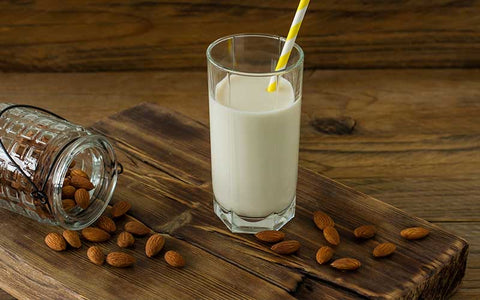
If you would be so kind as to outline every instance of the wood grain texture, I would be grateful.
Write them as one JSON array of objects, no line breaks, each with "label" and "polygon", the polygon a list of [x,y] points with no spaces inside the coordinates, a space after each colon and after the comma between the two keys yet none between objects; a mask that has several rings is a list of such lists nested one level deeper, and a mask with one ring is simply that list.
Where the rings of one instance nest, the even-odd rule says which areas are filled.
[{"label": "wood grain texture", "polygon": [[[169,267],[163,260],[162,254],[153,259],[147,258],[144,252],[146,238],[137,238],[133,249],[119,249],[135,256],[137,262],[133,268],[117,269],[106,265],[101,267],[88,262],[86,251],[93,243],[84,241],[82,248],[59,253],[47,249],[43,242],[44,235],[50,231],[59,231],[59,228],[40,224],[1,209],[2,243],[0,250],[1,281],[0,287],[19,299],[133,299],[170,299],[179,297],[183,299],[198,299],[198,295],[207,295],[212,298],[263,299],[291,299],[290,295],[283,290],[257,278],[253,275],[184,241],[166,235],[166,249],[179,251],[185,257],[187,264],[184,271]],[[99,244],[104,252],[119,251],[115,237],[108,242]],[[123,228],[124,223],[133,219],[128,217],[122,219],[118,227]],[[239,286],[238,282],[251,282],[244,286]],[[226,290],[224,286],[231,287]],[[118,229],[117,234],[122,230]]]},{"label": "wood grain texture", "polygon": [[[480,146],[478,139],[480,127],[478,99],[480,95],[480,70],[359,70],[353,71],[306,71],[304,84],[300,164],[338,180],[417,216],[433,221],[467,239],[471,244],[466,276],[462,285],[453,299],[477,299],[480,295],[480,238],[478,221],[480,174],[480,166],[478,152],[467,150]],[[88,125],[105,116],[143,101],[154,102],[181,112],[204,123],[209,119],[206,92],[206,74],[202,72],[185,73],[181,72],[153,72],[146,73],[60,74],[0,74],[0,101],[34,104],[51,109],[77,123]],[[357,123],[352,135],[332,136],[317,131],[310,123],[317,118],[338,118],[350,115]],[[341,149],[351,139],[349,145],[358,149],[374,147],[382,154],[382,160],[377,160],[375,152],[358,155]],[[327,147],[326,141],[338,143],[328,149],[308,150],[304,147],[317,143],[322,147]],[[412,146],[423,147],[412,151],[406,151],[410,146],[409,140],[424,140]],[[189,89],[182,88],[181,82],[186,75],[191,78]],[[312,284],[300,285],[300,295],[303,288],[314,288]],[[437,151],[448,145],[451,151]],[[395,146],[396,151],[389,151],[389,146]]]},{"label": "wood grain texture", "polygon": [[468,260],[468,266],[465,277],[459,290],[452,298],[452,300],[475,299],[479,298],[480,294],[480,222],[443,222],[438,224],[443,228],[457,234],[461,233],[466,240],[470,242],[470,252]]},{"label": "wood grain texture", "polygon": [[[479,221],[480,201],[480,117],[480,107],[477,102],[480,97],[480,70],[366,70],[344,71],[305,71],[303,99],[300,156],[301,165],[339,181],[429,221]],[[108,115],[144,101],[153,102],[185,114],[204,123],[208,122],[206,72],[152,72],[148,73],[55,74],[0,74],[0,101],[34,104],[49,108],[79,124],[90,124]],[[348,116],[357,122],[351,135],[329,135],[317,130],[314,125],[315,120],[323,118],[341,119]],[[190,78],[188,89],[182,83],[186,75]]]},{"label": "wood grain texture", "polygon": [[[284,299],[292,297],[317,298],[327,294],[332,298],[402,298],[406,299],[446,297],[455,291],[465,271],[468,246],[465,241],[424,220],[412,217],[395,208],[300,167],[296,218],[285,227],[284,233],[302,243],[302,250],[295,255],[287,257],[272,252],[267,245],[260,243],[251,235],[230,233],[212,211],[211,185],[208,179],[209,159],[208,129],[206,125],[151,104],[143,104],[94,124],[93,129],[108,136],[114,143],[126,171],[120,177],[114,201],[129,200],[132,204],[131,215],[167,237],[167,249],[181,251],[188,262],[183,270],[171,269],[160,260],[147,259],[143,254],[145,241],[139,240],[131,251],[139,260],[134,268],[126,270],[103,268],[88,263],[78,264],[86,259],[81,250],[73,250],[63,253],[54,252],[42,245],[42,238],[50,228],[2,210],[0,221],[1,256],[3,269],[0,287],[18,297],[40,295],[54,299],[95,298],[173,298],[200,298],[265,299]],[[333,217],[342,236],[342,244],[335,249],[338,257],[356,257],[362,260],[362,269],[355,272],[342,274],[326,266],[321,267],[315,262],[314,254],[320,245],[324,244],[312,220],[311,212],[319,208]],[[422,241],[409,242],[399,236],[400,229],[419,224],[432,230],[430,236]],[[371,248],[383,241],[395,242],[400,249],[389,260],[377,260],[370,255]],[[375,239],[360,243],[353,238],[352,229],[366,222],[376,224],[380,229]],[[325,285],[307,283],[309,292],[299,289],[305,276]],[[110,240],[102,248],[114,251],[114,240]],[[193,164],[195,172],[182,168]],[[347,208],[356,214],[344,214]]]},{"label": "wood grain texture", "polygon": [[[38,2],[22,1],[0,1],[0,71],[93,71],[199,69],[205,68],[205,51],[208,44],[221,36],[242,32],[265,32],[286,36],[297,1],[245,1],[235,0],[221,1],[187,0],[177,1],[145,0],[85,1],[47,1]],[[340,1],[328,0],[324,1],[312,1],[301,30],[298,41],[306,52],[306,68],[341,68],[478,67],[480,63],[480,19],[478,13],[480,1],[362,1],[356,0]]]},{"label": "wood grain texture", "polygon": [[[311,276],[365,297],[415,298],[420,297],[430,298],[448,294],[456,288],[455,283],[463,276],[467,251],[466,243],[434,227],[429,245],[427,241],[413,244],[398,237],[400,229],[417,224],[432,226],[421,220],[408,217],[402,212],[369,197],[339,185],[310,171],[300,169],[298,186],[296,219],[286,227],[287,236],[300,240],[303,246],[297,258],[281,259],[257,243],[252,236],[231,234],[212,213],[209,174],[209,155],[208,128],[204,125],[155,106],[146,104],[131,109],[94,125],[94,129],[114,140],[116,136],[121,137],[117,145],[118,149],[171,175],[179,181],[159,182],[147,172],[142,176],[143,167],[136,161],[134,175],[130,181],[127,175],[121,180],[128,180],[127,186],[142,184],[141,177],[148,177],[153,186],[160,189],[159,193],[175,201],[162,199],[162,214],[173,216],[176,202],[185,202],[190,207],[191,221],[181,211],[180,216],[185,222],[169,228],[168,232],[173,235],[210,251],[291,292],[297,291],[291,268],[301,270]],[[341,247],[337,247],[337,256],[342,257],[359,257],[363,264],[363,275],[359,272],[343,278],[329,268],[319,269],[313,258],[316,251],[324,241],[319,241],[319,233],[312,222],[311,212],[319,209],[325,211],[333,217],[343,238]],[[395,242],[404,252],[399,251],[398,260],[379,261],[371,257],[369,248],[386,241]],[[359,244],[353,236],[353,229],[365,223],[374,223],[380,227],[376,241]],[[131,213],[153,228],[157,230],[160,217],[155,216],[152,211],[141,210]],[[268,266],[258,267],[262,260],[289,267],[289,272],[270,271]],[[193,166],[195,171],[193,178],[178,173],[179,166]],[[135,197],[140,207],[158,205],[139,195]],[[435,274],[442,274],[444,285],[437,281]],[[288,276],[293,280],[278,280],[279,273],[283,279]],[[135,167],[128,162],[124,168],[129,169]],[[347,209],[355,214],[344,214]],[[394,280],[390,275],[391,271],[395,273]],[[124,197],[123,193],[119,192],[119,198]],[[138,137],[142,132],[146,137]],[[155,149],[167,149],[162,152]],[[134,194],[139,189],[132,189]]]}]

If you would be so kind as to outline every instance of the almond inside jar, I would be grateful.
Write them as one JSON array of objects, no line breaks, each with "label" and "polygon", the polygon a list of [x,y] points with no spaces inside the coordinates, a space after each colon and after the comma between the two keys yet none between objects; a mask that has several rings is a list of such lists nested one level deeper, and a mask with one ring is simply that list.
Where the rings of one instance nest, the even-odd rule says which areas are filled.
[{"label": "almond inside jar", "polygon": [[100,216],[107,206],[116,184],[117,173],[117,164],[112,160],[108,160],[108,148],[102,145],[102,141],[95,138],[98,136],[89,136],[90,141],[82,141],[81,139],[71,145],[71,149],[66,149],[71,154],[58,162],[58,168],[53,180],[53,197],[52,201],[54,208],[59,212],[57,219],[63,227],[70,229],[77,230],[84,228],[92,224]]}]

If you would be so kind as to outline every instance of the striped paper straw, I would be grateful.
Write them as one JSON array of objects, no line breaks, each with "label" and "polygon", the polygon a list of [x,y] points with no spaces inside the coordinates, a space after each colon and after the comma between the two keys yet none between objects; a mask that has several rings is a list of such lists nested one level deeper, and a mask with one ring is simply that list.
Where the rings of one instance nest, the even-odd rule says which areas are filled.
[{"label": "striped paper straw", "polygon": [[[276,66],[275,71],[279,71],[285,69],[286,66],[293,47],[302,22],[308,6],[310,0],[301,0],[296,11],[296,13],[291,25],[287,38],[284,45],[279,59]],[[277,81],[274,75],[270,80],[269,85],[266,91],[272,92],[276,90]]]}]

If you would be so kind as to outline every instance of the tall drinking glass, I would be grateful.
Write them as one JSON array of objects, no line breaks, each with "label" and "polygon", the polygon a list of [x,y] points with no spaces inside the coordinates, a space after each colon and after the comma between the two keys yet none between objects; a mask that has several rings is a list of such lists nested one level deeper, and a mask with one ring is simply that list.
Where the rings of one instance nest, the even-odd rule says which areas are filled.
[{"label": "tall drinking glass", "polygon": [[[278,230],[294,217],[295,210],[301,107],[303,65],[303,50],[295,44],[286,67],[283,71],[274,71],[282,49],[286,39],[278,36],[259,34],[238,34],[221,38],[212,43],[207,49],[212,178],[214,197],[214,211],[232,232],[253,233],[264,230]],[[272,92],[266,90],[272,78],[276,81],[276,90]]]}]

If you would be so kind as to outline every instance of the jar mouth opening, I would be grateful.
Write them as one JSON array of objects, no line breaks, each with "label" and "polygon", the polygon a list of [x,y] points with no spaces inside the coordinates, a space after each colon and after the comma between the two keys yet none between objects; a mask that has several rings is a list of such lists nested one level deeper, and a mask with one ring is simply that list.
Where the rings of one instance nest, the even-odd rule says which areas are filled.
[{"label": "jar mouth opening", "polygon": [[[117,161],[113,147],[105,137],[98,135],[89,135],[80,138],[67,147],[60,156],[53,168],[50,190],[51,197],[50,202],[51,207],[58,223],[64,228],[72,230],[79,230],[89,226],[97,220],[105,210],[112,197],[117,181],[118,174],[117,169]],[[85,209],[76,206],[68,210],[64,210],[62,195],[62,189],[64,180],[67,175],[72,162],[76,163],[75,167],[84,171],[90,176],[90,180],[95,187],[89,192],[90,196],[89,206]]]}]

